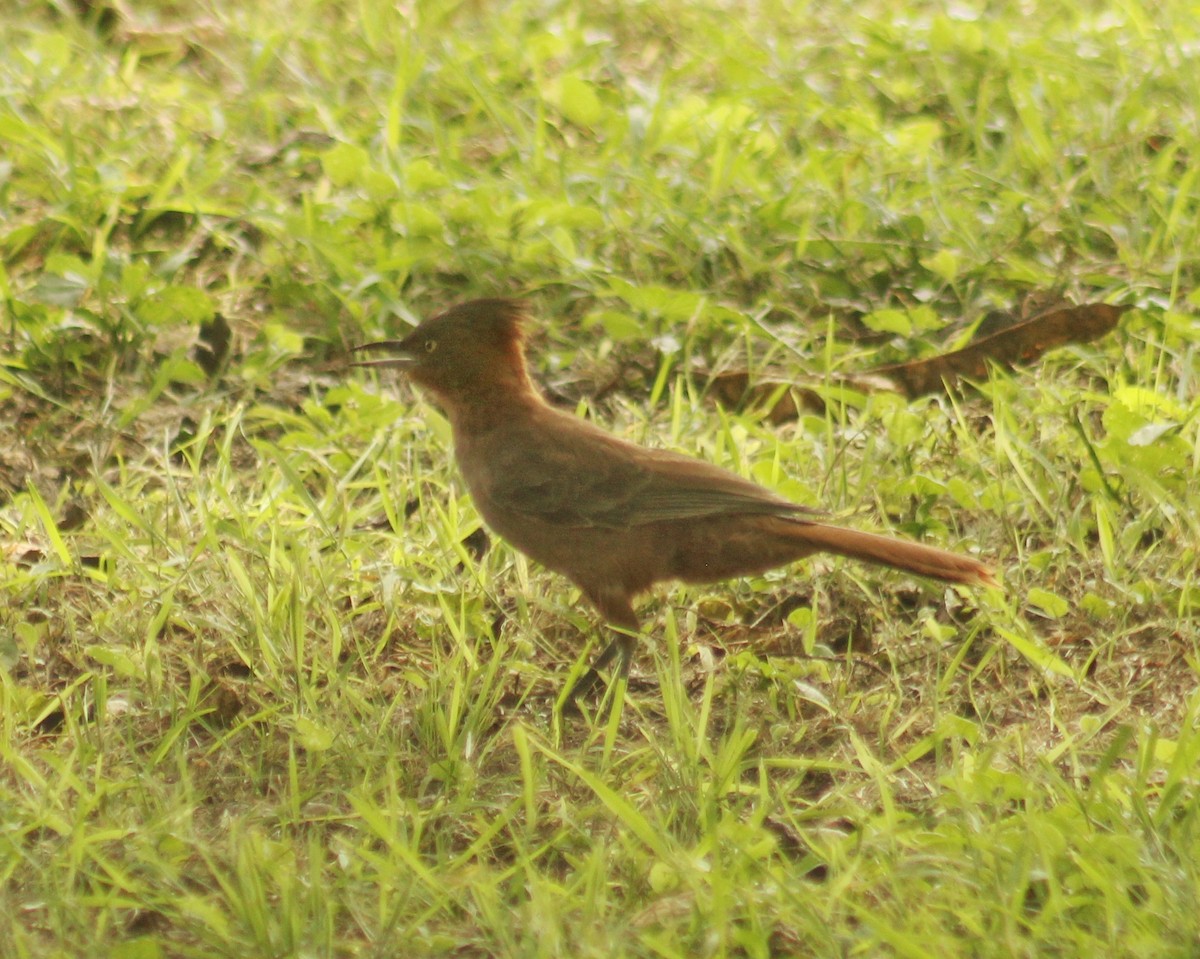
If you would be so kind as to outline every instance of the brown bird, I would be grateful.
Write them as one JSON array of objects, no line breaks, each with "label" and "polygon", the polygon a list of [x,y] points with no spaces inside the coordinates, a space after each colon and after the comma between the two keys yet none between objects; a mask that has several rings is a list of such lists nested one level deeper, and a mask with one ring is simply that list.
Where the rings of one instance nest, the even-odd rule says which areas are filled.
[{"label": "brown bird", "polygon": [[528,378],[524,350],[528,308],[524,302],[495,298],[463,303],[425,320],[403,339],[370,343],[355,349],[386,349],[395,355],[355,365],[401,367],[450,417],[458,466],[480,515],[496,534],[540,564],[569,578],[618,632],[588,672],[563,698],[566,705],[595,685],[601,671],[617,656],[619,676],[626,676],[640,624],[631,602],[660,580],[705,583],[754,574],[824,551],[956,583],[996,585],[990,569],[974,558],[899,539],[829,525],[809,518],[816,514],[722,468],[678,453],[645,448],[615,437],[591,423],[549,406]]}]

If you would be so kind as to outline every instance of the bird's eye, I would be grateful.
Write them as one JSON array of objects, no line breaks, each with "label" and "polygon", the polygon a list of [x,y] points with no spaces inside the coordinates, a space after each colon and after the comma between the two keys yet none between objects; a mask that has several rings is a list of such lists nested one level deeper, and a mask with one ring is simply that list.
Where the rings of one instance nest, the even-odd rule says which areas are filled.
[{"label": "bird's eye", "polygon": [[427,353],[431,353],[437,348],[437,344],[436,340],[431,339],[427,339],[424,343],[424,348]]}]

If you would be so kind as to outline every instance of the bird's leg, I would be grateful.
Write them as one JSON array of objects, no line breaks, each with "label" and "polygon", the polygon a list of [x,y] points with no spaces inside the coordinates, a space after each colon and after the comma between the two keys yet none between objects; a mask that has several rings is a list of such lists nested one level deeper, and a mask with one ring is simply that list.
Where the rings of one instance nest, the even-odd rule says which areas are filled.
[{"label": "bird's leg", "polygon": [[613,676],[614,680],[627,679],[633,654],[637,641],[637,635],[620,630],[614,630],[614,637],[596,659],[588,670],[570,689],[563,698],[563,711],[568,713],[577,711],[576,701],[579,697],[588,695],[602,680],[601,672],[616,658],[617,666]]},{"label": "bird's leg", "polygon": [[579,712],[576,703],[579,697],[589,694],[602,680],[600,673],[616,658],[617,668],[614,674],[614,680],[627,678],[634,650],[638,640],[640,624],[631,602],[633,592],[622,583],[606,583],[598,586],[594,584],[581,584],[585,594],[607,622],[613,626],[614,637],[585,674],[567,691],[562,700],[562,712],[567,713]]}]

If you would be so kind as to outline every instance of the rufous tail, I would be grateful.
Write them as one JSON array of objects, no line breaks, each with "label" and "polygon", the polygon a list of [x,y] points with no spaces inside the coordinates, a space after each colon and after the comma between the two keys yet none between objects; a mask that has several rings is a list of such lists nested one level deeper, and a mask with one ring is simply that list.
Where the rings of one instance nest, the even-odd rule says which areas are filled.
[{"label": "rufous tail", "polygon": [[883,565],[946,581],[966,584],[999,585],[990,569],[974,558],[913,542],[855,530],[816,523],[806,523],[802,528],[802,537],[815,548],[862,561]]}]

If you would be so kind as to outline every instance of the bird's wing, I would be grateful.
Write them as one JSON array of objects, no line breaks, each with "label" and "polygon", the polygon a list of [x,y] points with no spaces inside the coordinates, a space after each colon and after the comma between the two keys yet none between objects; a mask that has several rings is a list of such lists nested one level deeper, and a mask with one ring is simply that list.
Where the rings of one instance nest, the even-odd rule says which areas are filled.
[{"label": "bird's wing", "polygon": [[502,455],[493,470],[486,495],[497,508],[565,526],[623,528],[662,521],[725,515],[756,514],[788,515],[812,512],[724,469],[687,456],[635,446],[583,423],[581,427],[539,436],[539,443],[511,443],[512,455]]},{"label": "bird's wing", "polygon": [[665,451],[643,450],[643,482],[636,495],[629,498],[628,505],[637,523],[718,515],[749,514],[786,515],[815,512],[785,499],[734,473],[701,460]]}]

